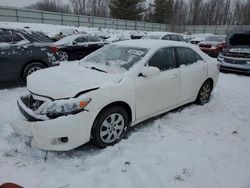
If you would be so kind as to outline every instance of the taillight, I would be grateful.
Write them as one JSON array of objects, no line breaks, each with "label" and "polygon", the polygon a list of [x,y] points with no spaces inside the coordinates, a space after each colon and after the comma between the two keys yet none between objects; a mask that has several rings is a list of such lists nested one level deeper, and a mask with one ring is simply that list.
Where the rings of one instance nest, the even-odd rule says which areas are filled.
[{"label": "taillight", "polygon": [[49,46],[49,47],[52,52],[53,53],[57,53],[59,49],[57,48],[59,47],[52,45],[54,46]]}]

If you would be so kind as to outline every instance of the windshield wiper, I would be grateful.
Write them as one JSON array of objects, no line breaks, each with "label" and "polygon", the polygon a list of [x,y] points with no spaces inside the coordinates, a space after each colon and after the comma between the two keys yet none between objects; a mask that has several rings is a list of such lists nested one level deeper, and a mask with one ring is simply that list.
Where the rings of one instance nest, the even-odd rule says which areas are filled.
[{"label": "windshield wiper", "polygon": [[95,70],[102,72],[107,73],[106,71],[99,69],[95,67],[91,67],[90,69]]}]

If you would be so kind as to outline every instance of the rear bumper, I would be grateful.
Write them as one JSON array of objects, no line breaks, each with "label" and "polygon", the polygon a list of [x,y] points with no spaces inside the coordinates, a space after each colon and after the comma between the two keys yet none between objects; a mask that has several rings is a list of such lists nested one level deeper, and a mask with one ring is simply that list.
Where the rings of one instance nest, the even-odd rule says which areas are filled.
[{"label": "rear bumper", "polygon": [[218,57],[218,56],[220,52],[220,50],[219,49],[205,48],[200,47],[201,50],[205,53],[213,57]]}]

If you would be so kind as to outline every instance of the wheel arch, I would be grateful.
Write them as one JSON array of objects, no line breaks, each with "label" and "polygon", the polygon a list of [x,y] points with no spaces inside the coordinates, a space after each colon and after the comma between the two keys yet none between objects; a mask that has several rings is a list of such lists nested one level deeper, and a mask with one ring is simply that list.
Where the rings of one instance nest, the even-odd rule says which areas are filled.
[{"label": "wheel arch", "polygon": [[22,68],[20,73],[20,77],[23,77],[24,71],[27,66],[33,63],[40,63],[44,65],[45,67],[49,67],[48,66],[44,61],[40,60],[31,60],[27,62],[22,66]]},{"label": "wheel arch", "polygon": [[114,106],[118,106],[121,107],[127,112],[130,124],[132,121],[132,116],[133,118],[132,110],[129,104],[123,101],[116,101],[114,102],[113,102],[107,105],[101,109],[96,117],[96,118],[106,109]]},{"label": "wheel arch", "polygon": [[129,104],[123,101],[117,101],[113,102],[105,106],[100,110],[95,118],[95,119],[91,128],[91,135],[94,127],[94,125],[100,115],[101,114],[108,108],[118,106],[122,107],[127,113],[128,114],[129,122],[130,124],[132,121],[132,110],[130,106],[128,105]]}]

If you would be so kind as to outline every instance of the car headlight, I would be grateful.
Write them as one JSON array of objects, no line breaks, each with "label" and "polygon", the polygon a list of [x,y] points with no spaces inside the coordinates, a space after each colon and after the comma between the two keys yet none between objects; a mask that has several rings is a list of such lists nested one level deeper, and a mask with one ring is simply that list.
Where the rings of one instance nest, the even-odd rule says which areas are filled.
[{"label": "car headlight", "polygon": [[47,116],[51,118],[55,118],[61,116],[67,115],[74,114],[78,113],[84,110],[84,108],[88,105],[91,100],[90,98],[86,99],[85,99],[69,98],[71,99],[66,99],[58,100],[54,101],[47,106],[42,112],[42,114],[46,114]]}]

